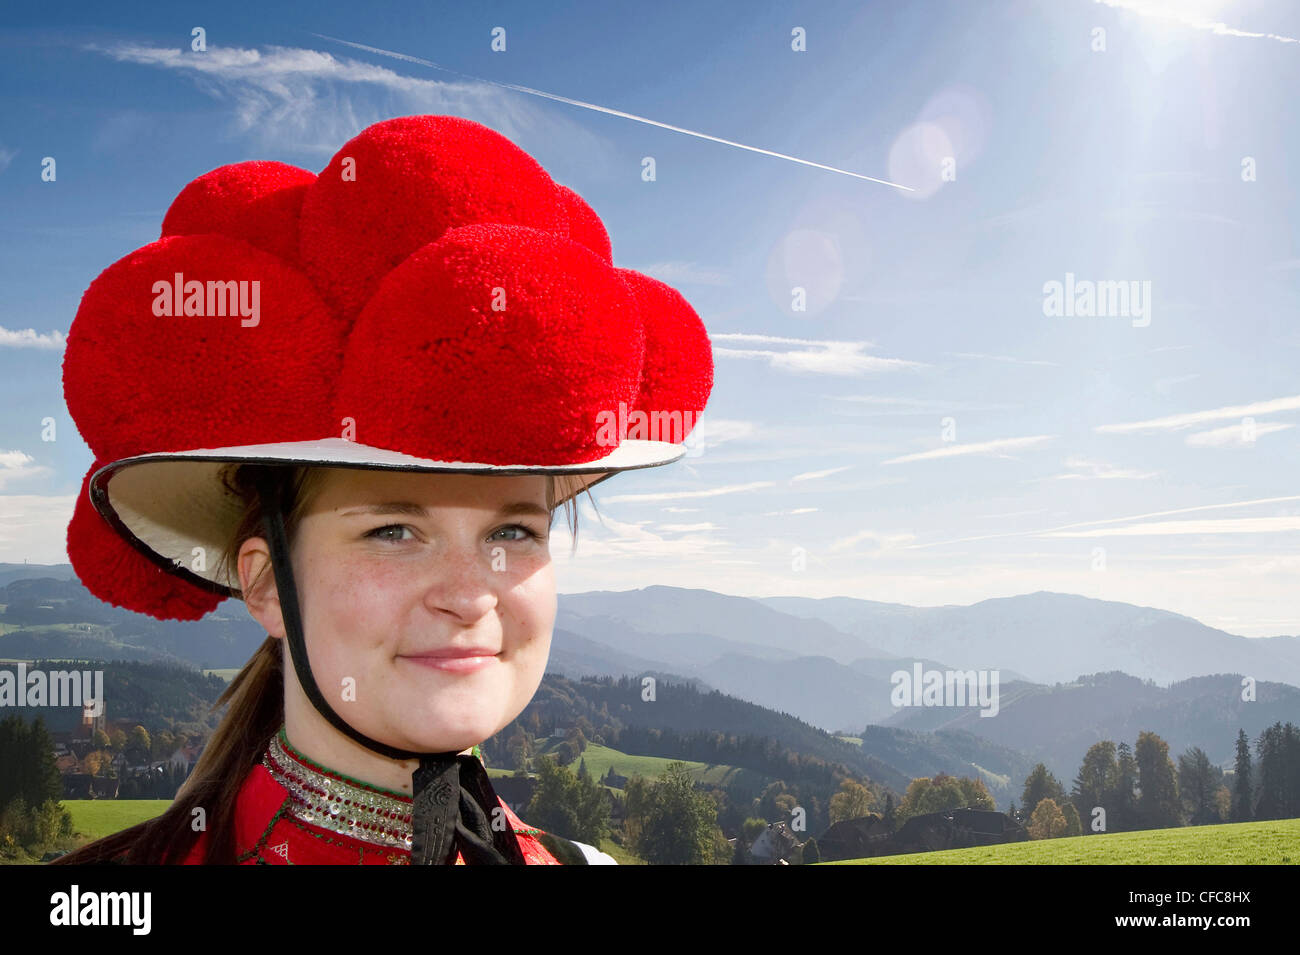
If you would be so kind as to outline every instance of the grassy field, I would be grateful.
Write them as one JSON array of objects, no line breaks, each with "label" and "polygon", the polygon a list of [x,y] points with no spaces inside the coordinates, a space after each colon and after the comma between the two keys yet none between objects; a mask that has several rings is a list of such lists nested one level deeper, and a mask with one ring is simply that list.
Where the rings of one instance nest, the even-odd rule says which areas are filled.
[{"label": "grassy field", "polygon": [[1066,865],[1205,864],[1300,864],[1300,819],[1257,822],[1106,834],[848,861],[824,864],[835,865],[915,865],[1062,864]]},{"label": "grassy field", "polygon": [[87,800],[75,800],[63,799],[62,804],[71,814],[75,831],[95,839],[110,835],[162,814],[171,805],[171,800],[115,800],[109,799]]},{"label": "grassy field", "polygon": [[[581,761],[585,760],[588,772],[595,778],[602,776],[613,766],[617,774],[625,776],[640,776],[651,779],[658,778],[673,760],[668,758],[629,755],[605,746],[589,743],[579,758],[567,767],[576,772]],[[732,767],[717,767],[701,762],[685,761],[693,778],[703,780],[713,772],[715,776],[733,769]]]}]

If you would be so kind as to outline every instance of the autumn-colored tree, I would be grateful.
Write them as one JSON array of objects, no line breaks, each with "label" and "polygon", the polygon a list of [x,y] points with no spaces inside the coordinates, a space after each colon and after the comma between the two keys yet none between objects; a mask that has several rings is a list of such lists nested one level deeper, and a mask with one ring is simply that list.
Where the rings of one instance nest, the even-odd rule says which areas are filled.
[{"label": "autumn-colored tree", "polygon": [[1031,815],[1029,824],[1027,828],[1030,839],[1036,840],[1058,838],[1065,835],[1068,827],[1065,815],[1055,800],[1049,797],[1041,799]]},{"label": "autumn-colored tree", "polygon": [[841,784],[839,791],[830,798],[830,820],[831,824],[847,820],[863,818],[870,813],[875,803],[875,798],[867,787],[851,779],[845,779]]}]

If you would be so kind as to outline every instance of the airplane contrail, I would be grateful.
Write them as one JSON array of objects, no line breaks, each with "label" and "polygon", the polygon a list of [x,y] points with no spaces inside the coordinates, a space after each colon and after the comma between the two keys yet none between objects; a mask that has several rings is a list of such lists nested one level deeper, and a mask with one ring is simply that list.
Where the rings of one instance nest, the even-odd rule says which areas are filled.
[{"label": "airplane contrail", "polygon": [[852,177],[889,186],[907,191],[916,191],[910,187],[769,150],[747,145],[618,110],[522,86],[479,78],[445,67],[426,59],[383,49],[312,32],[313,36],[359,49],[448,72],[477,81],[491,84],[624,118],[703,139],[825,170]]}]

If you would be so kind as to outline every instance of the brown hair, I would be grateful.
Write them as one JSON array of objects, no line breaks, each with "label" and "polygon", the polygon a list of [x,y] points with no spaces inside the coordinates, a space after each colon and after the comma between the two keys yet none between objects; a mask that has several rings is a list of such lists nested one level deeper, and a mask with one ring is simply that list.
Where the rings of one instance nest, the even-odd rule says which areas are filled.
[{"label": "brown hair", "polygon": [[[213,709],[228,704],[227,710],[171,806],[161,816],[89,844],[56,860],[53,864],[82,864],[115,861],[146,864],[177,864],[184,859],[199,836],[194,824],[199,809],[209,838],[203,864],[235,864],[234,823],[238,793],[251,769],[257,764],[268,741],[284,721],[283,670],[285,648],[281,640],[268,636],[218,699]],[[281,486],[281,499],[286,501],[285,534],[291,547],[305,511],[322,489],[329,468],[236,464],[222,471],[223,483],[244,502],[244,512],[225,549],[218,568],[229,580],[238,581],[235,563],[245,540],[266,535],[255,479],[257,469],[272,468]],[[567,476],[547,476],[547,509],[554,513],[558,496],[571,490]],[[575,497],[563,502],[576,550],[577,526]],[[248,589],[256,590],[270,565],[265,563]]]}]

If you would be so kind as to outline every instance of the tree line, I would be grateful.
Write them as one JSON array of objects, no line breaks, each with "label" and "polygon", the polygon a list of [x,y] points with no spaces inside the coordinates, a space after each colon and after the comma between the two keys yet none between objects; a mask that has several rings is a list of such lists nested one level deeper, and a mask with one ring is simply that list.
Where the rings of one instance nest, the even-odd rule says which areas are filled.
[{"label": "tree line", "polygon": [[1232,779],[1198,747],[1192,747],[1173,760],[1167,743],[1154,732],[1140,732],[1133,747],[1105,739],[1093,744],[1086,753],[1069,792],[1040,762],[1026,779],[1019,811],[1012,803],[1010,814],[1027,825],[1032,838],[1038,838],[1300,817],[1300,728],[1279,721],[1256,737],[1252,760],[1251,743],[1243,728],[1238,730]]}]

